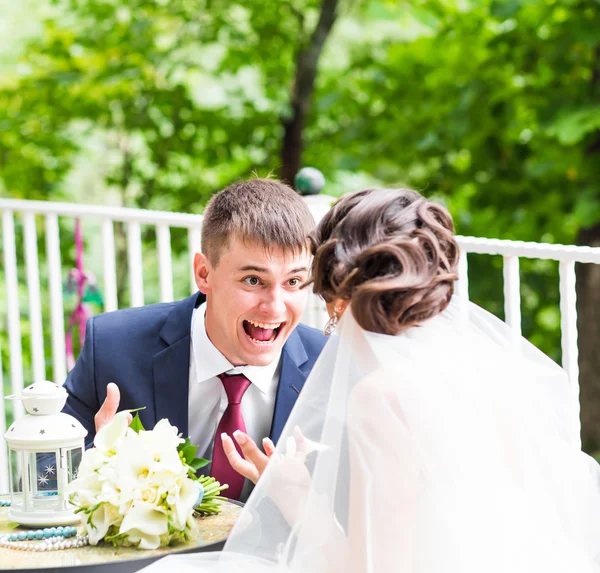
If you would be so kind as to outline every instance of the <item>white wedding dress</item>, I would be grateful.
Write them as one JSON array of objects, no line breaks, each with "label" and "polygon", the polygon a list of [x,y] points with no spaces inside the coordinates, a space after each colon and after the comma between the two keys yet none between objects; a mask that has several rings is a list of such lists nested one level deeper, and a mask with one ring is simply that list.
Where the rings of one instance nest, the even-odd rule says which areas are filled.
[{"label": "white wedding dress", "polygon": [[167,557],[145,569],[151,573],[175,571],[179,573],[288,571],[312,573],[584,573],[600,571],[600,473],[596,462],[580,451],[577,399],[562,369],[522,338],[515,338],[504,323],[472,304],[462,308],[455,297],[446,312],[396,337],[367,333],[357,325],[348,309],[341,322],[338,335],[331,338],[309,377],[277,448],[278,452],[252,494],[223,551]]}]

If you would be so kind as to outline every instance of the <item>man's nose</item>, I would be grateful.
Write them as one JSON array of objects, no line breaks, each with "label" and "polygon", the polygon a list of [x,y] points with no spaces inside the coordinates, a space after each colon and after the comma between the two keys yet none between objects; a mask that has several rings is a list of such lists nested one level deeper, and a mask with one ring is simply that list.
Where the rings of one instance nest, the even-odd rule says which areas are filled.
[{"label": "man's nose", "polygon": [[286,310],[286,293],[284,289],[280,288],[272,288],[267,291],[260,304],[260,310],[272,318],[284,318]]}]

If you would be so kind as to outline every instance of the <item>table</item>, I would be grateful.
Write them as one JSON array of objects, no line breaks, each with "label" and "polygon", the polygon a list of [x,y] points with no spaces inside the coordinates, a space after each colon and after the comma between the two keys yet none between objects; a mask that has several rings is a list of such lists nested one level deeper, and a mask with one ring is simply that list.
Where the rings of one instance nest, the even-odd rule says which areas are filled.
[{"label": "table", "polygon": [[[243,507],[240,502],[230,500],[222,504],[222,512],[217,515],[197,518],[199,533],[198,538],[195,542],[150,550],[144,550],[106,545],[91,546],[48,552],[21,551],[0,547],[0,571],[10,571],[16,573],[133,573],[162,557],[170,554],[221,550]],[[8,519],[8,507],[0,507],[0,535],[30,528],[10,529]],[[79,527],[78,533],[83,533],[83,528]]]}]

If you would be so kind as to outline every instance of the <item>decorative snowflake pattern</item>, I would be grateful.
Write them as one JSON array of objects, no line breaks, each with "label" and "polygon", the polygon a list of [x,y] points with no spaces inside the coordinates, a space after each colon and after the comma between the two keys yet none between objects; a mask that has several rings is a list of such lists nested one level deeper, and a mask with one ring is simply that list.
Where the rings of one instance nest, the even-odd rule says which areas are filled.
[{"label": "decorative snowflake pattern", "polygon": [[45,473],[49,475],[54,475],[55,473],[55,469],[53,465],[49,465],[45,467]]},{"label": "decorative snowflake pattern", "polygon": [[38,476],[38,484],[41,486],[47,485],[48,483],[48,478],[45,476],[42,475]]}]

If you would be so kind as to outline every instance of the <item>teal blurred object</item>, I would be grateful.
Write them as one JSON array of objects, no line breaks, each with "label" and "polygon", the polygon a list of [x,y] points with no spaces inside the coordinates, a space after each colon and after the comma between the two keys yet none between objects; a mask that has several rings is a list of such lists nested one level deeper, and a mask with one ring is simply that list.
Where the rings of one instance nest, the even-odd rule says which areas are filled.
[{"label": "teal blurred object", "polygon": [[321,192],[325,184],[325,178],[321,171],[312,167],[303,167],[296,175],[294,179],[294,186],[297,192],[298,192],[302,195],[315,195]]}]

